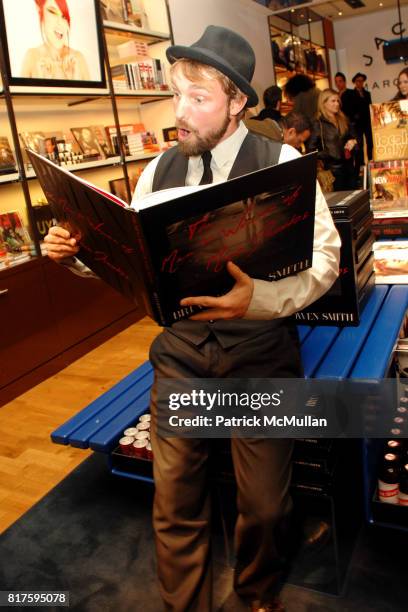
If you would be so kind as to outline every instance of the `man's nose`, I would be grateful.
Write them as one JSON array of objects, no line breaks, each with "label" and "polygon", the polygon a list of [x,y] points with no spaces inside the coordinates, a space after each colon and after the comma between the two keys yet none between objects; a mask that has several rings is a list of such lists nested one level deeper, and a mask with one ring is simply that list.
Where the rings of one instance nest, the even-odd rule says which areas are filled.
[{"label": "man's nose", "polygon": [[184,117],[188,114],[188,103],[186,99],[182,96],[181,96],[177,99],[175,107],[175,112],[176,118],[180,119]]}]

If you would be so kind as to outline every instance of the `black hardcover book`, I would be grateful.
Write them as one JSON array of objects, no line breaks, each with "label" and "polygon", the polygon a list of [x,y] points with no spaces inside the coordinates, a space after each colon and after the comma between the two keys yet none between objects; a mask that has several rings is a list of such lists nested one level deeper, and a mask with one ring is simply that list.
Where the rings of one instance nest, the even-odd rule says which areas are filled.
[{"label": "black hardcover book", "polygon": [[179,302],[184,297],[202,295],[222,295],[232,288],[234,282],[225,265],[230,259],[252,277],[264,280],[276,280],[306,269],[312,265],[316,176],[316,154],[310,154],[283,164],[266,168],[229,181],[199,188],[185,187],[153,193],[136,203],[139,211],[129,207],[116,196],[94,186],[33,152],[27,151],[55,218],[78,238],[80,249],[77,257],[102,279],[126,296],[139,302],[143,300],[146,312],[161,325],[168,325],[197,311],[197,307],[181,308]]},{"label": "black hardcover book", "polygon": [[325,194],[326,201],[330,209],[333,219],[347,219],[345,220],[357,219],[367,214],[370,209],[369,190],[356,190],[354,191],[338,191]]},{"label": "black hardcover book", "polygon": [[339,276],[327,293],[303,310],[294,315],[297,323],[325,325],[336,325],[353,326],[359,323],[361,310],[375,283],[367,281],[373,273],[374,263],[372,252],[373,238],[371,230],[371,212],[355,224],[349,220],[336,219],[335,224],[342,242],[340,254]]}]

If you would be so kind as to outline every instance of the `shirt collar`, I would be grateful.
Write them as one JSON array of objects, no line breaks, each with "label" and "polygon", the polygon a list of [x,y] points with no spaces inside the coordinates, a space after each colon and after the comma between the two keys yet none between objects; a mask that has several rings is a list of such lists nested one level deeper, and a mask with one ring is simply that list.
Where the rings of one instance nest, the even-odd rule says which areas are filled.
[{"label": "shirt collar", "polygon": [[[226,139],[217,144],[211,151],[212,155],[212,164],[219,168],[232,161],[234,161],[247,134],[248,130],[241,120],[237,129]],[[189,157],[192,166],[197,167],[201,161],[201,156]]]}]

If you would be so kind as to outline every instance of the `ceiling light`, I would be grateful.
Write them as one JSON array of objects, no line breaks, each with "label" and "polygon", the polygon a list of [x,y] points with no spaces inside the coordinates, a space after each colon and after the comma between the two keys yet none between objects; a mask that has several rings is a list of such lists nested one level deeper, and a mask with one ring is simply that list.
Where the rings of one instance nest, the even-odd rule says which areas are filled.
[{"label": "ceiling light", "polygon": [[381,3],[380,1],[379,6],[382,7],[383,5],[382,1]]},{"label": "ceiling light", "polygon": [[343,12],[342,14],[342,11],[339,11],[338,14],[340,16],[342,16]]},{"label": "ceiling light", "polygon": [[291,11],[293,14],[295,11],[295,9],[292,8]]}]

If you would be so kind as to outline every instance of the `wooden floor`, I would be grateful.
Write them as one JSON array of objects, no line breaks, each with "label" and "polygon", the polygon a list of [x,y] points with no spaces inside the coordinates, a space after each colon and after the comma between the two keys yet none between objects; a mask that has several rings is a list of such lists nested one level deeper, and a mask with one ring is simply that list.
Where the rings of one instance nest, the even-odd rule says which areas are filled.
[{"label": "wooden floor", "polygon": [[52,377],[0,408],[0,532],[5,530],[88,456],[88,451],[52,444],[49,433],[126,375],[148,358],[148,350],[152,340],[161,330],[150,319],[145,318],[106,342]]}]

